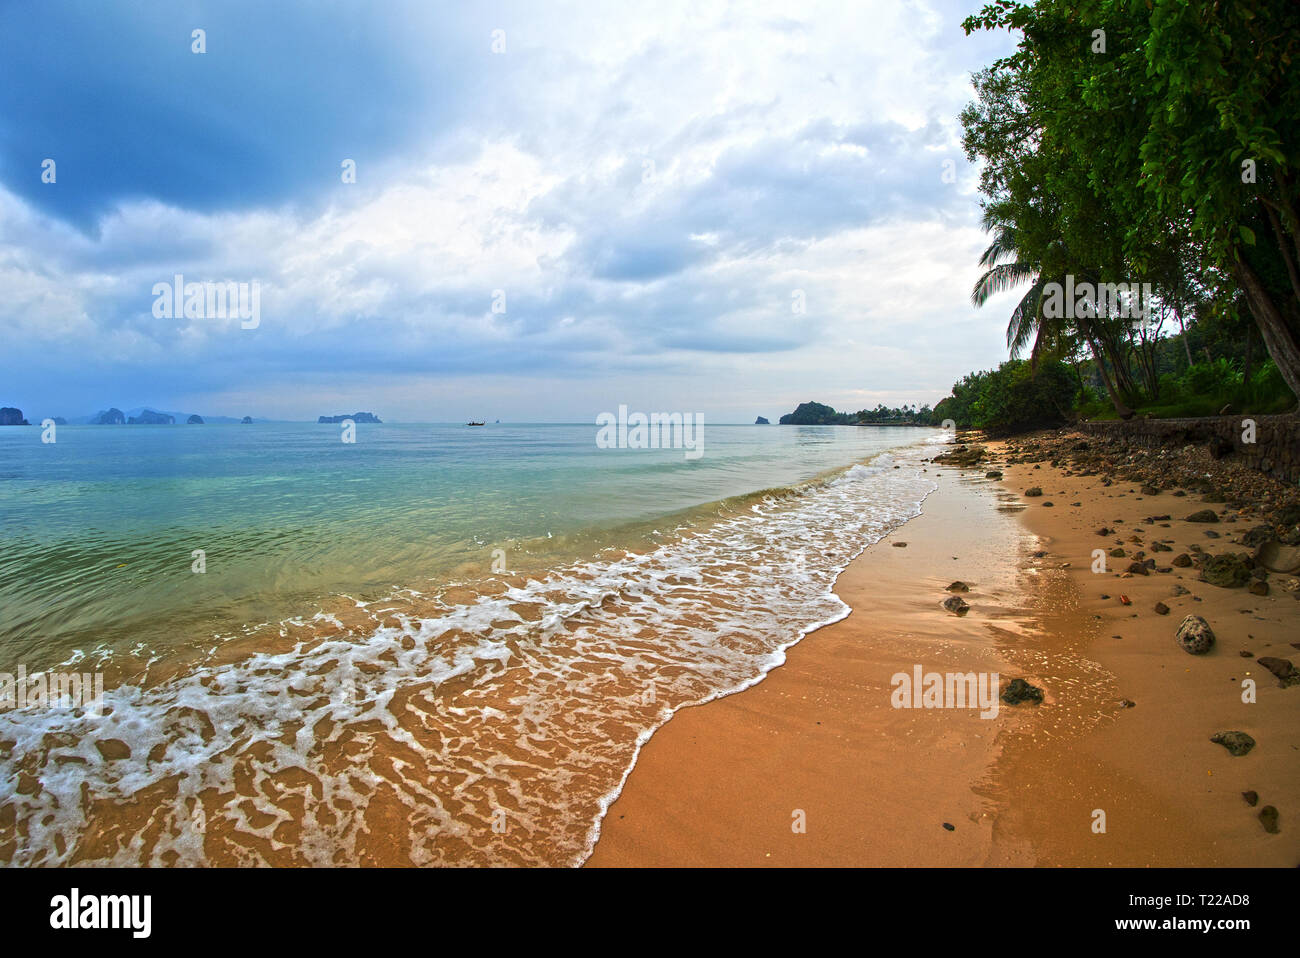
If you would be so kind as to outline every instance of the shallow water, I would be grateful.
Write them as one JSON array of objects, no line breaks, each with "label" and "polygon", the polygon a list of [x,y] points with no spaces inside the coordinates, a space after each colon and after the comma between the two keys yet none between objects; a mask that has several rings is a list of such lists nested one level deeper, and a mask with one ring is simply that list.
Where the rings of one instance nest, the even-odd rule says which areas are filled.
[{"label": "shallow water", "polygon": [[[917,512],[932,485],[911,455],[896,463],[885,449],[933,438],[934,430],[710,426],[703,458],[687,462],[679,450],[599,450],[587,426],[489,427],[361,426],[357,445],[338,450],[337,426],[87,428],[60,429],[58,459],[5,438],[3,502],[3,659],[36,667],[96,663],[111,676],[103,717],[68,709],[0,712],[0,859],[12,863],[580,864],[643,741],[678,708],[734,691],[760,680],[807,630],[847,612],[830,588],[849,559]],[[207,549],[207,573],[190,572],[193,548]],[[502,549],[508,573],[491,571],[492,549]]]}]

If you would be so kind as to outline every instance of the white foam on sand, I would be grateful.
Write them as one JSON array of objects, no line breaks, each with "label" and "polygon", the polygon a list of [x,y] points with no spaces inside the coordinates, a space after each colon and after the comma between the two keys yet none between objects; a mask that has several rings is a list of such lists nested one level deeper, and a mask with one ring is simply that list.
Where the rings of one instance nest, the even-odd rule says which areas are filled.
[{"label": "white foam on sand", "polygon": [[[106,715],[97,718],[72,710],[0,713],[0,777],[17,817],[0,835],[17,841],[11,864],[201,864],[215,860],[238,863],[350,864],[361,860],[371,836],[366,814],[376,800],[399,809],[407,832],[390,842],[412,864],[579,864],[591,854],[606,810],[620,792],[643,744],[677,709],[747,689],[784,661],[787,649],[814,629],[844,617],[850,611],[832,591],[839,574],[860,552],[915,515],[934,486],[914,458],[883,455],[829,480],[772,495],[650,551],[579,562],[499,593],[456,604],[402,590],[390,601],[353,604],[372,619],[365,629],[338,632],[334,615],[300,616],[298,625],[332,624],[333,636],[226,664],[201,667],[156,687],[109,689]],[[85,843],[92,820],[112,821],[116,839]],[[130,757],[106,760],[99,743],[125,742]],[[115,807],[135,799],[147,807],[144,815],[119,814]],[[239,843],[215,836],[241,832]]]}]

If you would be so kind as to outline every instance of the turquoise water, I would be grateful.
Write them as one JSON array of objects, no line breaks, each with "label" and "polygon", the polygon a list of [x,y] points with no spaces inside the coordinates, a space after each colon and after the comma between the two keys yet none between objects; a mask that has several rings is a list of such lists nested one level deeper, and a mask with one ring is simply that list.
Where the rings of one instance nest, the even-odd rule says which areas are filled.
[{"label": "turquoise water", "polygon": [[[79,651],[159,650],[303,612],[327,594],[372,597],[394,587],[426,588],[439,579],[487,574],[497,548],[511,571],[568,560],[611,544],[638,545],[658,519],[756,490],[788,486],[930,434],[933,430],[820,427],[705,426],[704,455],[692,462],[679,450],[597,449],[594,425],[358,425],[355,444],[341,442],[339,425],[60,426],[55,444],[42,444],[38,427],[0,429],[0,657],[48,667]],[[192,572],[194,549],[205,552],[206,572]]]},{"label": "turquoise water", "polygon": [[[832,588],[852,558],[917,514],[934,485],[922,465],[937,429],[706,426],[703,456],[687,461],[682,450],[600,449],[594,426],[359,425],[356,444],[342,444],[338,425],[251,426],[66,427],[46,446],[35,428],[0,429],[0,671],[101,672],[107,687],[98,708],[71,702],[0,710],[0,863],[20,865],[575,865],[584,861],[644,742],[679,709],[745,689],[785,661],[785,650],[812,630],[849,613]],[[206,573],[191,572],[195,549],[206,551]],[[508,572],[492,569],[493,550],[501,550]]]}]

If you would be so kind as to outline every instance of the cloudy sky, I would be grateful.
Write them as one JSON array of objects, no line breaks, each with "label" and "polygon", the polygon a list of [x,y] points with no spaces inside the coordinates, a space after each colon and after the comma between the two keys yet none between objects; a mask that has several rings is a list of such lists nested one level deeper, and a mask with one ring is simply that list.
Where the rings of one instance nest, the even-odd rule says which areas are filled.
[{"label": "cloudy sky", "polygon": [[[113,405],[295,419],[367,409],[394,421],[588,421],[623,402],[635,409],[702,412],[710,422],[749,422],[814,398],[842,409],[939,400],[956,377],[1003,360],[1008,295],[976,312],[967,299],[982,246],[974,173],[961,154],[956,114],[973,95],[969,73],[1010,49],[1009,37],[963,36],[959,23],[981,0],[877,0],[855,3],[458,4],[234,2],[100,5],[57,1],[0,6],[0,405],[19,405],[28,417],[83,415]],[[153,287],[181,273],[187,281],[258,282],[260,324],[245,330],[237,319],[155,316]],[[355,183],[344,182],[344,161],[355,162]],[[192,52],[200,28],[207,52]]]}]

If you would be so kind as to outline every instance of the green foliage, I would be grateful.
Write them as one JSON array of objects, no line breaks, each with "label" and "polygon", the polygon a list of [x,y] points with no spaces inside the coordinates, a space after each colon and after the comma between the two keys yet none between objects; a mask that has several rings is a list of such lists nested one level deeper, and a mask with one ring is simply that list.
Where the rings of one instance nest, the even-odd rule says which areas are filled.
[{"label": "green foliage", "polygon": [[[961,114],[967,157],[980,161],[986,224],[993,236],[975,299],[1019,283],[1041,284],[1069,274],[1093,282],[1151,281],[1162,309],[1159,321],[1136,323],[1073,317],[1056,328],[1044,326],[1032,287],[1012,317],[1008,335],[1013,354],[1031,341],[1090,352],[1096,377],[1114,403],[1166,401],[1159,343],[1165,308],[1181,321],[1219,314],[1223,334],[1241,340],[1232,316],[1247,309],[1263,335],[1255,342],[1274,359],[1283,382],[1300,396],[1300,125],[1300,84],[1294,63],[1300,56],[1300,4],[1293,0],[1234,0],[1230,3],[1135,0],[995,0],[962,24],[966,31],[1007,29],[1021,34],[1016,52],[975,75],[978,99]],[[1197,374],[1214,389],[1232,390],[1221,372]]]},{"label": "green foliage", "polygon": [[1283,411],[1290,407],[1290,392],[1276,364],[1271,359],[1264,362],[1246,386],[1246,401],[1257,406],[1267,406],[1270,408],[1255,410],[1264,412]]},{"label": "green foliage", "polygon": [[[1161,378],[1160,400],[1139,405],[1138,413],[1155,418],[1181,418],[1220,415],[1225,409],[1234,414],[1265,414],[1285,412],[1293,406],[1292,395],[1273,360],[1266,360],[1253,371],[1248,382],[1240,364],[1233,359],[1221,358],[1212,362],[1196,363],[1181,374],[1165,373]],[[1115,419],[1114,411],[1106,402],[1080,402],[1077,412],[1081,419]]]},{"label": "green foliage", "polygon": [[847,422],[846,414],[837,413],[833,408],[827,405],[815,402],[806,402],[799,404],[792,413],[781,416],[778,422],[782,425],[812,425],[843,424]]},{"label": "green foliage", "polygon": [[1221,358],[1213,362],[1197,363],[1190,367],[1178,381],[1179,393],[1183,395],[1217,395],[1240,387],[1242,383],[1242,374],[1233,361],[1226,358]]},{"label": "green foliage", "polygon": [[922,425],[929,424],[933,412],[927,404],[918,407],[914,404],[896,408],[885,407],[882,403],[873,410],[861,410],[852,415],[854,424],[900,424],[905,423]]},{"label": "green foliage", "polygon": [[779,423],[783,425],[842,425],[881,424],[900,425],[905,424],[928,425],[932,417],[932,412],[928,404],[918,407],[914,404],[892,409],[881,404],[873,410],[861,410],[857,412],[838,412],[830,406],[815,402],[800,403],[795,411],[780,417]]},{"label": "green foliage", "polygon": [[1025,360],[1009,360],[995,370],[971,373],[953,386],[952,394],[936,405],[931,420],[937,426],[950,419],[960,428],[978,428],[998,435],[1057,425],[1071,417],[1079,389],[1075,375],[1067,365],[1058,361],[1041,362],[1036,370]]}]

